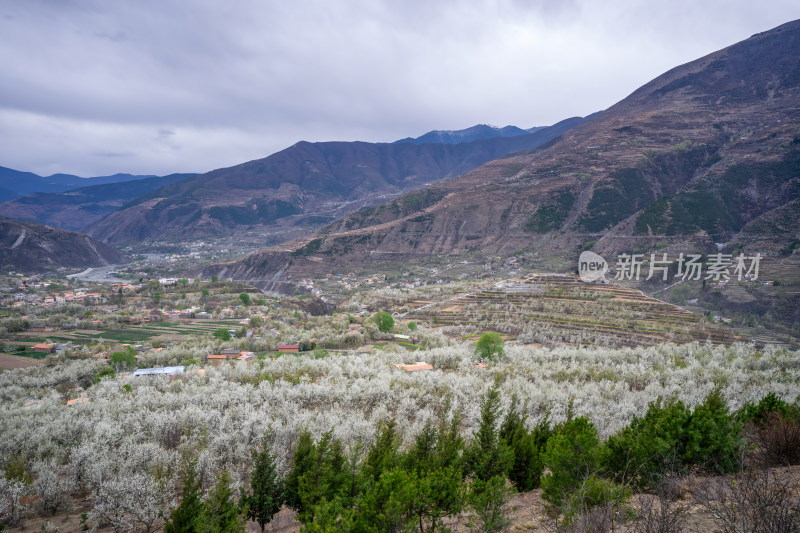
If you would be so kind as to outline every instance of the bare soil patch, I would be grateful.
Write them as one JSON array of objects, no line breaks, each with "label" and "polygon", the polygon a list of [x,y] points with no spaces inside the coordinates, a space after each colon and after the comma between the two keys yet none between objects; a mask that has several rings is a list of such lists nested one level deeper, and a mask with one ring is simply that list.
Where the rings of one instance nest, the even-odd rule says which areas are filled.
[{"label": "bare soil patch", "polygon": [[39,365],[43,363],[43,361],[26,357],[22,357],[10,354],[0,353],[0,369],[7,369],[26,368]]}]

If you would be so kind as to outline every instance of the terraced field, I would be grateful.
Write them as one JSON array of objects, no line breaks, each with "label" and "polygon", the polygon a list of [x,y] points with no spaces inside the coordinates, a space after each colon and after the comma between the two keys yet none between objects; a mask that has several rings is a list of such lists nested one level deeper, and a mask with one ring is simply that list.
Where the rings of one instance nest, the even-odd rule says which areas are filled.
[{"label": "terraced field", "polygon": [[211,333],[218,328],[233,329],[239,329],[241,325],[238,318],[228,320],[192,320],[181,323],[164,322],[160,323],[150,323],[140,326],[124,326],[117,329],[89,330],[73,330],[55,331],[50,334],[40,332],[30,333],[23,333],[4,342],[19,345],[31,345],[39,342],[74,343],[120,342],[125,343],[137,343],[152,340],[178,340],[185,336]]},{"label": "terraced field", "polygon": [[483,331],[498,331],[526,343],[598,344],[612,346],[644,346],[667,342],[709,341],[715,344],[727,344],[743,339],[734,335],[729,329],[711,324],[682,308],[653,298],[640,291],[615,285],[599,285],[584,283],[573,275],[531,274],[520,280],[515,280],[439,302],[420,300],[409,302],[407,318],[443,328],[447,334],[457,333],[458,328],[477,328]]}]

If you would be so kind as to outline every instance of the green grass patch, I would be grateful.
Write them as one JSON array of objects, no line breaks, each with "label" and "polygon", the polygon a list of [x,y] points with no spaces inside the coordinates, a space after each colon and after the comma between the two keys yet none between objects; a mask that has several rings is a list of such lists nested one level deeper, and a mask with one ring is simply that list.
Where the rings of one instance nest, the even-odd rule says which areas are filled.
[{"label": "green grass patch", "polygon": [[422,349],[422,346],[417,345],[409,343],[401,342],[399,342],[395,343],[403,347],[410,351],[416,351]]},{"label": "green grass patch", "polygon": [[129,342],[144,341],[158,335],[158,333],[149,331],[142,331],[138,329],[128,329],[124,330],[110,330],[97,334],[88,335],[86,338],[90,338],[97,339],[101,338],[123,342]]},{"label": "green grass patch", "polygon": [[50,354],[28,351],[20,351],[12,353],[13,355],[35,359],[43,359]]}]

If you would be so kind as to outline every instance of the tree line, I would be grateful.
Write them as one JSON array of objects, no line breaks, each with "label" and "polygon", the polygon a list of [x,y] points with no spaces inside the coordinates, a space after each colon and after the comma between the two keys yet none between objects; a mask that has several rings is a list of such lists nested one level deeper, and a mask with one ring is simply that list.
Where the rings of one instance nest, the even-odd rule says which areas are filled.
[{"label": "tree line", "polygon": [[[284,504],[295,511],[304,531],[312,533],[386,531],[442,532],[456,519],[463,516],[474,531],[501,531],[510,524],[507,503],[512,494],[542,488],[548,512],[557,530],[568,529],[589,516],[612,523],[622,518],[643,520],[645,510],[637,517],[624,512],[634,491],[657,492],[664,479],[691,471],[722,475],[743,469],[742,457],[748,456],[751,463],[764,468],[800,463],[800,409],[772,393],[732,413],[719,389],[715,389],[693,410],[676,398],[650,403],[647,413],[601,443],[596,426],[586,417],[574,417],[570,407],[566,420],[553,425],[547,415],[535,425],[528,424],[525,406],[514,397],[504,414],[499,390],[493,386],[481,402],[480,424],[468,441],[461,436],[459,412],[427,422],[408,447],[403,447],[395,419],[382,422],[369,446],[356,445],[346,449],[330,430],[316,439],[307,430],[301,433],[292,451],[291,468],[284,477],[277,470],[268,435],[253,453],[250,483],[235,497],[226,473],[221,471],[205,497],[192,462],[184,465],[182,500],[168,519],[164,532],[242,532],[247,518],[256,521],[263,529]],[[800,520],[800,506],[793,510],[795,520]]]}]

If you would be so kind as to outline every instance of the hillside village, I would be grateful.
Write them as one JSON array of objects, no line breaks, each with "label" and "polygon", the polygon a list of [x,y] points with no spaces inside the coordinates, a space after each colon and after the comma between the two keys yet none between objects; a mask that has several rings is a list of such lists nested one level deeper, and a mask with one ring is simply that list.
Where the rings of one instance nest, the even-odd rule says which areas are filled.
[{"label": "hillside village", "polygon": [[[380,273],[361,277],[354,273],[336,274],[301,280],[298,286],[308,290],[292,297],[266,296],[256,289],[240,282],[178,278],[160,278],[147,281],[95,284],[33,276],[12,276],[5,279],[0,306],[6,309],[0,327],[0,340],[7,354],[44,359],[48,357],[85,357],[106,360],[115,352],[131,350],[138,369],[151,365],[217,364],[233,360],[251,361],[277,356],[288,351],[372,351],[390,341],[414,352],[458,341],[474,342],[484,331],[498,331],[511,343],[557,346],[562,345],[637,346],[669,341],[700,340],[726,345],[744,338],[733,331],[713,325],[715,321],[645,296],[642,292],[611,284],[601,285],[583,284],[573,276],[564,275],[513,277],[519,270],[517,257],[498,260],[499,268],[507,268],[504,277],[451,280],[434,277],[447,269],[460,279],[465,276],[454,269],[471,265],[450,265],[442,269],[423,267],[389,276]],[[393,327],[381,331],[372,318],[383,312],[393,318]],[[333,294],[340,298],[337,306],[324,301]]]}]

